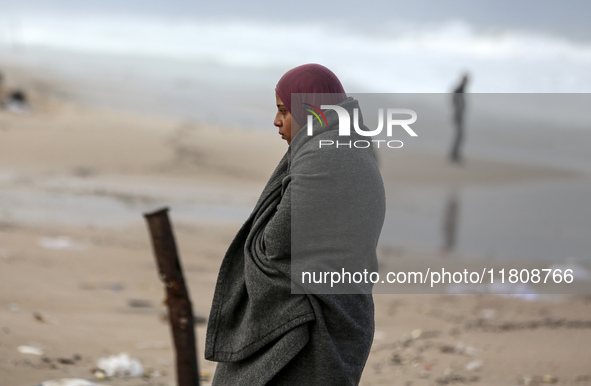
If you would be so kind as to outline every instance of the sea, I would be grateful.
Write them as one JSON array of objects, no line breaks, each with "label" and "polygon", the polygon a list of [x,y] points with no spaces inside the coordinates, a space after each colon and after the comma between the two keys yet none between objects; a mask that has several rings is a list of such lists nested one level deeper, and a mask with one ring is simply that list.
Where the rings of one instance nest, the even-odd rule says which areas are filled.
[{"label": "sea", "polygon": [[130,0],[123,2],[111,0],[3,1],[0,6],[0,65],[18,65],[77,85],[60,90],[66,95],[89,103],[140,110],[198,120],[255,127],[270,126],[269,112],[274,109],[274,87],[281,74],[294,66],[313,62],[325,65],[337,74],[348,92],[367,93],[443,93],[452,91],[464,73],[470,74],[469,93],[591,93],[591,28],[585,15],[591,14],[591,5],[583,1],[453,1],[369,1],[363,5],[350,1],[304,2],[281,4],[269,1],[241,2],[236,0],[215,2]]}]

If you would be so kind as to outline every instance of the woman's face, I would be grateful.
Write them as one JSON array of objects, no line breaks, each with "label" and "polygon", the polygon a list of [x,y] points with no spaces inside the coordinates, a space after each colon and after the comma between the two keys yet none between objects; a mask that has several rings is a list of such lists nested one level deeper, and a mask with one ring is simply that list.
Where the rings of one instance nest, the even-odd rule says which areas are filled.
[{"label": "woman's face", "polygon": [[288,145],[291,143],[291,121],[292,121],[290,112],[287,109],[278,95],[276,93],[277,113],[274,121],[274,125],[279,128],[279,133],[283,139],[287,141]]}]

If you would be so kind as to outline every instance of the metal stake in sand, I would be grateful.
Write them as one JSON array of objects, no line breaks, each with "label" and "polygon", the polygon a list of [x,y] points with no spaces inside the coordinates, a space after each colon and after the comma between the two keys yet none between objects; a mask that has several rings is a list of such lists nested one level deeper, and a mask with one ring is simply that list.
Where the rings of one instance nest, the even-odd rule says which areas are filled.
[{"label": "metal stake in sand", "polygon": [[150,231],[153,248],[157,263],[160,277],[166,288],[166,301],[176,353],[177,375],[177,382],[179,386],[199,386],[199,378],[194,327],[194,320],[190,298],[186,287],[173,233],[171,224],[168,217],[168,208],[163,208],[154,212],[144,214]]}]

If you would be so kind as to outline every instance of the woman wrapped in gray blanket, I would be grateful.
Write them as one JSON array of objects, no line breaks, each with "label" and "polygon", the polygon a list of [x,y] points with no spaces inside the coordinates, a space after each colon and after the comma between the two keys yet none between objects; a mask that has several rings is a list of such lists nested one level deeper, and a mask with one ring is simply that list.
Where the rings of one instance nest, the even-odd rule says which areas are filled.
[{"label": "woman wrapped in gray blanket", "polygon": [[[277,113],[274,124],[290,146],[270,178],[253,211],[232,242],[221,265],[208,324],[205,353],[207,359],[219,362],[213,381],[214,385],[358,385],[372,344],[374,329],[374,308],[370,282],[353,283],[351,274],[377,271],[376,248],[385,213],[385,198],[382,180],[371,148],[320,146],[326,144],[362,139],[353,129],[347,137],[339,136],[339,107],[353,118],[355,109],[359,108],[357,101],[347,96],[338,78],[327,68],[317,64],[306,64],[288,71],[279,81],[276,88]],[[343,282],[334,283],[334,271],[340,274]]]}]

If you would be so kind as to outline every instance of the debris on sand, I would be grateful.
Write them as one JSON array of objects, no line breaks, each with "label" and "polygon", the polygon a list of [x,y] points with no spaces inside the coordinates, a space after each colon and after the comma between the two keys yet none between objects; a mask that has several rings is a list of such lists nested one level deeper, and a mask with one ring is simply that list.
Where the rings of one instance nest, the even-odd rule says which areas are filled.
[{"label": "debris on sand", "polygon": [[47,381],[41,383],[36,386],[108,386],[104,384],[99,385],[95,383],[83,379],[67,378],[63,378],[63,379]]},{"label": "debris on sand", "polygon": [[140,377],[144,374],[142,363],[137,359],[131,358],[128,353],[120,353],[120,354],[102,358],[97,361],[97,367],[105,372],[108,377],[118,376],[125,377]]},{"label": "debris on sand", "polygon": [[17,347],[17,351],[22,354],[27,354],[41,356],[45,353],[43,351],[41,348],[33,346],[22,345]]}]

